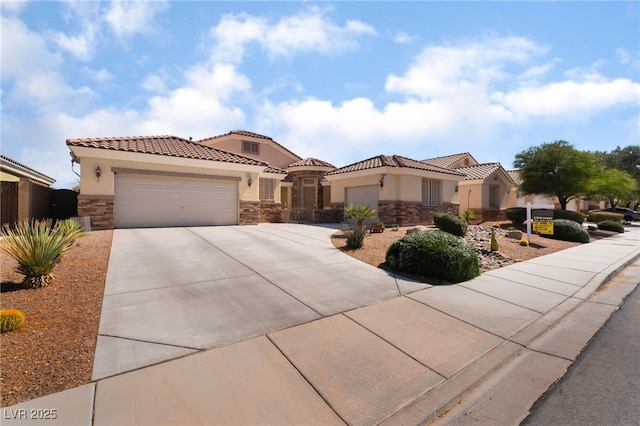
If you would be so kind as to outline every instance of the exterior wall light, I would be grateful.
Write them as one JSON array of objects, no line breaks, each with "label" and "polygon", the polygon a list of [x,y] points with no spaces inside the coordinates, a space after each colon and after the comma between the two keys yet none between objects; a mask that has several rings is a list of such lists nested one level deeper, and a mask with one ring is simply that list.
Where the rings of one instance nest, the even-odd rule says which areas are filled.
[{"label": "exterior wall light", "polygon": [[101,175],[101,170],[100,166],[98,166],[95,171],[95,172],[96,175],[98,182]]},{"label": "exterior wall light", "polygon": [[380,178],[379,184],[380,182],[380,188],[383,188],[384,184],[384,181],[386,174],[382,174]]},{"label": "exterior wall light", "polygon": [[252,178],[250,174],[247,174],[247,182],[249,187],[253,186],[252,185]]}]

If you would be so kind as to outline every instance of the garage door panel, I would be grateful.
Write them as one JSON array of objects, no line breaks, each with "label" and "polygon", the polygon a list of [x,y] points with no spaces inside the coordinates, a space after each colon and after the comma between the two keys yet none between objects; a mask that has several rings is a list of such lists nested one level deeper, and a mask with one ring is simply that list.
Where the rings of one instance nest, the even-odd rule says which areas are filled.
[{"label": "garage door panel", "polygon": [[237,181],[218,181],[210,179],[176,178],[177,177],[117,175],[116,180],[115,223],[117,227],[149,227],[215,225],[229,225],[238,223],[238,204]]},{"label": "garage door panel", "polygon": [[352,204],[371,207],[375,211],[376,217],[378,213],[379,193],[379,188],[376,184],[367,186],[347,187],[345,197],[345,206],[348,206]]}]

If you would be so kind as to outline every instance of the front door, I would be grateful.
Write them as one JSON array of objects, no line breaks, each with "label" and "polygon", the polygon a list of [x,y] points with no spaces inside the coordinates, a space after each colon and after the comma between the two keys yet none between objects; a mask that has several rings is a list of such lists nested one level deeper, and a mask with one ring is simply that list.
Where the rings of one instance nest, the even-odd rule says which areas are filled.
[{"label": "front door", "polygon": [[300,189],[301,193],[300,200],[300,205],[302,213],[302,220],[312,222],[314,217],[314,210],[318,207],[316,206],[317,194],[317,178],[301,178],[301,184]]}]

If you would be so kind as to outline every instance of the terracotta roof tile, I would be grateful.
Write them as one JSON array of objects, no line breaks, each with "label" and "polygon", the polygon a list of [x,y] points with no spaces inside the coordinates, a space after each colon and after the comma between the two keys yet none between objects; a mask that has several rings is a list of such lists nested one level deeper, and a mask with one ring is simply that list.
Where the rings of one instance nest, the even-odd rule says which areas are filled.
[{"label": "terracotta roof tile", "polygon": [[213,148],[175,136],[163,135],[161,136],[108,137],[104,138],[89,138],[67,139],[66,144],[70,146],[86,147],[111,150],[141,153],[215,161],[250,165],[263,166],[268,166],[267,163],[256,160],[236,154]]},{"label": "terracotta roof tile", "polygon": [[458,161],[468,156],[473,158],[469,152],[455,154],[444,156],[438,157],[422,160],[422,162],[446,168],[449,168]]},{"label": "terracotta roof tile", "polygon": [[295,162],[285,167],[285,168],[298,167],[305,167],[303,166],[312,167],[327,167],[335,169],[335,166],[325,161],[314,158],[307,158],[302,160]]},{"label": "terracotta roof tile", "polygon": [[397,155],[390,156],[386,155],[380,155],[338,169],[326,174],[329,175],[334,175],[351,172],[371,169],[384,167],[403,168],[409,168],[448,174],[460,176],[464,176],[463,174],[457,171],[445,168],[415,160]]},{"label": "terracotta roof tile", "polygon": [[296,158],[300,159],[302,158],[268,136],[244,130],[233,130],[229,132],[224,134],[223,134],[202,139],[198,141],[199,143],[224,137],[234,135],[264,139],[270,141],[284,150]]},{"label": "terracotta roof tile", "polygon": [[501,168],[500,163],[484,163],[480,164],[458,168],[456,170],[465,174],[466,176],[465,180],[481,180],[485,179],[490,176],[494,173]]},{"label": "terracotta roof tile", "polygon": [[8,157],[0,154],[0,158],[6,162],[13,164],[30,172],[42,180],[47,182],[54,183],[55,179],[48,176],[34,169],[27,166]]},{"label": "terracotta roof tile", "polygon": [[508,174],[511,178],[516,184],[516,185],[520,185],[522,182],[522,178],[519,170],[511,170],[507,171]]},{"label": "terracotta roof tile", "polygon": [[288,174],[286,170],[279,168],[269,166],[263,171],[267,173]]}]

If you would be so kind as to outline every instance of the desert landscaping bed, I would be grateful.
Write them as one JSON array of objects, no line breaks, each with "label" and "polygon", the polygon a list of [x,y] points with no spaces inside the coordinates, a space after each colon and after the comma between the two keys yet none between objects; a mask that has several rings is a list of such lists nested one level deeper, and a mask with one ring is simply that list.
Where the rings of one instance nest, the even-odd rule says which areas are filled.
[{"label": "desert landscaping bed", "polygon": [[11,308],[22,310],[26,317],[26,325],[18,330],[0,334],[0,406],[4,407],[81,385],[90,382],[109,256],[113,231],[93,231],[76,241],[71,249],[63,255],[62,260],[54,271],[56,279],[46,287],[32,290],[21,288],[22,276],[15,272],[16,262],[4,252],[0,250],[0,273],[1,285],[0,304],[3,310]]},{"label": "desert landscaping bed", "polygon": [[[482,273],[518,262],[527,260],[579,245],[582,243],[562,241],[543,237],[533,233],[529,247],[519,245],[521,240],[507,237],[508,227],[512,226],[510,222],[496,222],[499,227],[495,229],[499,250],[495,252],[490,252],[490,237],[494,222],[470,226],[464,240],[475,248],[480,260],[480,272]],[[331,237],[334,246],[349,255],[373,266],[385,268],[385,259],[387,248],[395,241],[406,235],[407,230],[414,227],[401,227],[396,230],[388,227],[383,233],[369,233],[365,238],[362,249],[352,250],[347,248],[345,239],[340,230]],[[591,241],[617,234],[611,231],[589,230]],[[437,229],[431,225],[428,229]],[[526,238],[526,231],[522,234]]]}]

